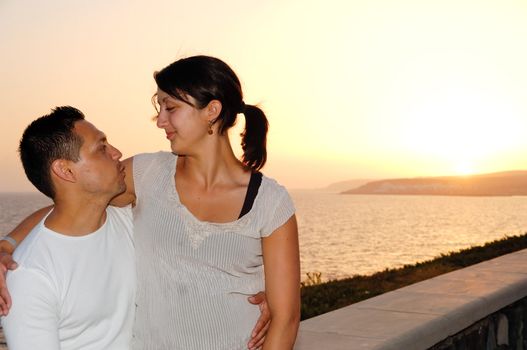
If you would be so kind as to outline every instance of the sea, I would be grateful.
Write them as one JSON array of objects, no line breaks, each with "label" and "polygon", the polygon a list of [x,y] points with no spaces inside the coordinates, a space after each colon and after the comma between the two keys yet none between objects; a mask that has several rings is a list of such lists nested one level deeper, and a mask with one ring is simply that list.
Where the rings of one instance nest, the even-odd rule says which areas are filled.
[{"label": "sea", "polygon": [[[445,253],[486,243],[506,236],[517,235],[527,232],[527,196],[493,197],[424,196],[404,195],[344,195],[330,192],[307,190],[290,190],[296,208],[299,232],[302,280],[307,280],[307,273],[321,273],[321,280],[344,278],[359,274],[368,274],[387,269],[430,259]],[[50,204],[50,200],[39,193],[0,193],[0,234],[8,233],[26,216],[37,209]]]}]

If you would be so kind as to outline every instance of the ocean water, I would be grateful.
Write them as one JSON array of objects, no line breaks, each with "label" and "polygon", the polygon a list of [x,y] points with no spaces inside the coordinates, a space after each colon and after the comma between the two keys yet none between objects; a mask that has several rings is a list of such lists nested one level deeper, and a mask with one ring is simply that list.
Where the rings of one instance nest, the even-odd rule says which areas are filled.
[{"label": "ocean water", "polygon": [[329,279],[347,277],[356,274],[368,274],[388,268],[430,259],[441,254],[484,243],[509,235],[524,234],[527,230],[527,197],[475,197],[376,195],[345,195],[308,191],[291,191],[297,210],[299,224],[302,273],[320,271],[323,279]]},{"label": "ocean water", "polygon": [[45,196],[39,193],[0,193],[0,235],[2,236],[8,233],[24,218],[36,210],[51,204],[51,200]]},{"label": "ocean water", "polygon": [[[441,254],[480,244],[510,235],[527,233],[527,197],[463,197],[429,196],[349,195],[312,191],[291,190],[291,194],[296,207],[299,226],[300,248],[303,280],[307,272],[321,272],[323,279],[343,278],[357,274],[368,274],[385,269],[432,258]],[[50,200],[38,193],[0,193],[0,234],[8,233],[23,218],[35,210],[49,204]]]}]

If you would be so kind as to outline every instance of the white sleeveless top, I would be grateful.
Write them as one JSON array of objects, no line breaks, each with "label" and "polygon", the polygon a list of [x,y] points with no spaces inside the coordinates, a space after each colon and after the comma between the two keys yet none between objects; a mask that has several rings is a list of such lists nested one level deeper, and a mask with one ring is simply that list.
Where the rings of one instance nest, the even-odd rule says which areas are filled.
[{"label": "white sleeveless top", "polygon": [[246,349],[253,328],[260,313],[258,307],[247,302],[247,297],[265,289],[264,283],[261,238],[269,235],[288,220],[294,213],[294,206],[286,189],[275,181],[264,176],[251,210],[238,220],[228,223],[213,223],[200,221],[182,205],[175,187],[175,173],[177,156],[166,151],[150,154],[140,154],[133,158],[133,170],[137,204],[134,210],[134,222],[138,279],[136,319],[134,331],[133,349],[149,350],[200,349],[223,349],[227,350]]}]

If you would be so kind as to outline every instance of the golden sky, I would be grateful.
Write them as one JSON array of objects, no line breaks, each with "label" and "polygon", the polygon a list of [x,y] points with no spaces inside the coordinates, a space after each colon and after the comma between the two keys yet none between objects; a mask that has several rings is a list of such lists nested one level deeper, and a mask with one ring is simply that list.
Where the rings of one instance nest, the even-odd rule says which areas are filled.
[{"label": "golden sky", "polygon": [[420,0],[410,1],[389,0],[341,1],[271,0],[181,1],[165,0],[138,1],[120,0],[0,0],[0,161],[2,165],[0,191],[32,190],[22,171],[16,151],[19,138],[27,123],[58,105],[73,105],[84,111],[88,119],[104,131],[125,156],[169,148],[166,139],[150,120],[153,110],[149,100],[155,89],[152,73],[179,58],[197,54],[217,56],[232,66],[242,80],[246,103],[260,103],[270,119],[269,160],[263,172],[291,188],[322,187],[337,181],[352,179],[462,174],[525,169],[527,117],[527,1]]}]

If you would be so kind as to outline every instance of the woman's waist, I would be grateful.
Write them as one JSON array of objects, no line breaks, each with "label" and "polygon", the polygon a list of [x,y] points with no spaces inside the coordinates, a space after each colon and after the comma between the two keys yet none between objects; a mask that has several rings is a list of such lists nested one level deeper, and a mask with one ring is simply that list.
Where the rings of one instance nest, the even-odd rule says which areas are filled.
[{"label": "woman's waist", "polygon": [[151,298],[143,299],[144,303],[138,300],[137,305],[135,331],[136,337],[142,340],[155,341],[152,337],[166,340],[170,343],[179,345],[173,349],[236,349],[247,344],[252,330],[260,314],[258,306],[250,304],[245,295],[233,293],[209,295],[188,293],[179,295],[174,295],[168,300],[155,300]]},{"label": "woman's waist", "polygon": [[227,297],[232,294],[237,294],[252,295],[265,289],[263,270],[253,274],[234,274],[223,271],[205,271],[195,270],[191,271],[180,269],[170,271],[157,271],[153,273],[146,271],[138,271],[138,283],[137,287],[138,293],[142,293],[148,295],[158,291],[162,291],[169,296],[174,295],[202,295],[206,297],[210,296]]}]

